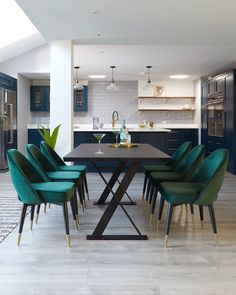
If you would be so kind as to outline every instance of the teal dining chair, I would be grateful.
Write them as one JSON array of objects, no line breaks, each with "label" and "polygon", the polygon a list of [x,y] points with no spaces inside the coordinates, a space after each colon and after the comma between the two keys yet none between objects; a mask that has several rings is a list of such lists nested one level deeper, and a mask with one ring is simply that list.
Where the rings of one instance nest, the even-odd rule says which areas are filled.
[{"label": "teal dining chair", "polygon": [[[74,182],[78,191],[79,196],[82,207],[83,209],[83,200],[84,198],[81,187],[81,175],[79,172],[71,171],[55,171],[55,169],[44,155],[40,150],[39,148],[32,144],[28,144],[26,147],[27,155],[28,158],[35,167],[37,169],[38,173],[42,175],[42,177],[47,178],[48,178],[52,181],[56,181],[58,182],[65,181],[69,181]],[[78,228],[79,221],[78,214],[78,209],[76,191],[73,200],[74,205],[75,203],[74,210],[73,209],[73,205],[71,202],[72,209],[74,214],[73,215],[76,226]],[[37,219],[39,213],[37,209]]]},{"label": "teal dining chair", "polygon": [[87,182],[86,171],[87,167],[84,165],[75,165],[67,166],[66,164],[61,157],[57,154],[55,150],[50,147],[45,141],[41,141],[40,146],[40,148],[43,154],[47,157],[50,162],[56,169],[56,170],[69,171],[73,171],[80,172],[82,177],[82,188],[84,191],[84,187],[87,195],[88,200],[89,198],[88,186]]},{"label": "teal dining chair", "polygon": [[189,141],[183,143],[173,154],[170,160],[165,164],[159,164],[145,165],[144,168],[144,172],[145,176],[144,179],[143,190],[142,199],[144,199],[145,194],[146,190],[146,186],[148,191],[150,190],[150,187],[151,183],[148,183],[148,178],[150,173],[155,172],[169,172],[174,170],[185,156],[190,152],[192,145],[193,144]]},{"label": "teal dining chair", "polygon": [[29,160],[22,155],[21,153],[14,149],[12,149],[7,151],[7,156],[11,178],[19,199],[23,204],[22,212],[20,222],[19,229],[19,233],[18,237],[17,244],[20,245],[21,238],[26,214],[27,212],[27,208],[31,206],[31,214],[30,218],[32,219],[35,206],[40,205],[44,203],[51,203],[57,205],[62,205],[65,225],[66,232],[66,236],[68,247],[71,247],[70,240],[69,224],[68,213],[68,208],[67,203],[70,202],[73,197],[75,191],[75,187],[74,183],[70,182],[63,182],[57,183],[45,180],[45,178],[41,176]]},{"label": "teal dining chair", "polygon": [[[149,174],[149,178],[151,183],[151,188],[149,196],[147,194],[147,198],[151,207],[151,211],[150,222],[151,222],[154,214],[156,203],[157,196],[159,189],[160,183],[166,181],[187,181],[192,175],[200,164],[204,158],[205,151],[205,147],[202,145],[196,145],[191,151],[177,166],[174,171],[168,172],[153,172]],[[163,209],[164,204],[164,200],[161,198],[160,205]],[[157,226],[157,231],[159,224],[159,217],[158,219]],[[191,205],[191,211],[193,215],[193,208]]]},{"label": "teal dining chair", "polygon": [[228,150],[224,149],[218,149],[210,154],[202,163],[199,167],[187,182],[162,182],[160,185],[160,191],[163,198],[168,202],[168,206],[166,222],[166,229],[164,247],[167,247],[170,229],[173,210],[174,206],[185,204],[198,205],[202,207],[208,207],[210,217],[214,236],[215,238],[216,245],[218,245],[217,229],[214,208],[213,203],[217,200],[218,194],[223,183],[228,161],[229,154]]}]

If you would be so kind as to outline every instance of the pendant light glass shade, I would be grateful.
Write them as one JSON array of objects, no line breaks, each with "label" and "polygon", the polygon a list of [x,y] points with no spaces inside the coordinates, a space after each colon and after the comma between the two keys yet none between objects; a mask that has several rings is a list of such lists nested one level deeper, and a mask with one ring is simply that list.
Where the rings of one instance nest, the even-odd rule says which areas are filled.
[{"label": "pendant light glass shade", "polygon": [[146,66],[147,70],[148,78],[146,85],[142,88],[145,90],[153,90],[154,88],[153,84],[151,83],[150,74],[150,68],[151,70],[152,66]]},{"label": "pendant light glass shade", "polygon": [[76,76],[75,83],[73,88],[75,89],[73,90],[83,90],[84,89],[83,85],[79,82],[78,77],[78,73],[77,72],[79,68],[79,66],[76,66],[74,67],[76,71]]},{"label": "pendant light glass shade", "polygon": [[113,72],[116,67],[114,66],[110,66],[110,67],[112,70],[112,79],[109,85],[107,86],[107,90],[109,90],[118,91],[119,89],[119,88],[115,83],[113,75]]}]

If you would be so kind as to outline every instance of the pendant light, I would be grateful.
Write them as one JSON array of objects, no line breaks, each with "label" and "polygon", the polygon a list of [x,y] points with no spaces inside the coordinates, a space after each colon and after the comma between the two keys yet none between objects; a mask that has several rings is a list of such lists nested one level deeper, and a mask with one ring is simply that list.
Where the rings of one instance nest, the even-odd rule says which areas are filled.
[{"label": "pendant light", "polygon": [[114,75],[113,72],[116,67],[114,66],[110,66],[110,67],[112,71],[112,79],[110,83],[107,87],[107,91],[108,90],[118,91],[119,89],[117,85],[115,83],[113,75]]},{"label": "pendant light", "polygon": [[81,67],[78,66],[73,67],[75,68],[76,72],[76,77],[74,86],[74,90],[83,90],[84,89],[83,85],[79,82],[78,77],[78,69]]},{"label": "pendant light", "polygon": [[154,88],[151,82],[150,77],[150,68],[151,70],[152,66],[146,66],[148,78],[147,82],[143,89],[146,90],[153,90]]}]

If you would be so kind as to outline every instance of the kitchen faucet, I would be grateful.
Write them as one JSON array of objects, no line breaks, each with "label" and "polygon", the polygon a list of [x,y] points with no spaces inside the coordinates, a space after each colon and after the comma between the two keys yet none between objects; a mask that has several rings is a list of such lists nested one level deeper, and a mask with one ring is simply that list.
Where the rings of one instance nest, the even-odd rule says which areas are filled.
[{"label": "kitchen faucet", "polygon": [[[113,111],[112,116],[112,128],[116,127],[115,126],[115,122],[119,120],[118,117],[118,112],[117,111]],[[116,114],[116,118],[115,120],[115,116]]]}]

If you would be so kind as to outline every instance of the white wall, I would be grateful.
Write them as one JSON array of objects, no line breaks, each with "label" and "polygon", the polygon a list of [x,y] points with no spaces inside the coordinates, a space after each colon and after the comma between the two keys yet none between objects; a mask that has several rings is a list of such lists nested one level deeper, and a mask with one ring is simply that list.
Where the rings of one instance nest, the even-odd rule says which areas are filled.
[{"label": "white wall", "polygon": [[[150,111],[138,112],[138,88],[141,87],[138,81],[119,81],[117,83],[119,87],[119,91],[113,92],[106,89],[109,83],[110,82],[88,82],[88,112],[82,113],[75,113],[74,123],[79,124],[92,124],[92,120],[93,116],[98,116],[103,123],[107,123],[111,122],[111,116],[113,111],[116,110],[119,112],[119,120],[125,119],[129,123],[141,123],[143,120],[152,121],[158,124],[164,123],[175,124],[191,124],[198,123],[198,116],[196,115],[198,111],[155,111]],[[169,96],[195,96],[195,88],[194,81],[187,81],[187,83],[172,81],[166,81],[164,85]],[[168,104],[178,104],[183,107],[185,104],[193,103],[197,108],[197,104],[196,100],[188,99],[175,99],[171,100],[168,100]],[[147,99],[143,103],[149,103],[158,106],[158,104],[166,104],[165,100]]]},{"label": "white wall", "polygon": [[[195,96],[195,94],[194,81],[188,80],[176,80],[172,79],[174,80],[160,81],[152,81],[153,86],[164,86],[164,92],[165,90],[164,96],[185,96],[183,97],[191,96]],[[138,96],[154,96],[154,92],[152,91],[153,90],[149,91],[143,89],[146,84],[146,80],[141,80],[139,81],[138,90]]]},{"label": "white wall", "polygon": [[61,41],[54,41],[51,45],[51,59],[50,92],[50,124],[51,132],[57,125],[61,124],[60,131],[59,129],[58,139],[56,147],[56,151],[62,156],[63,156],[73,149],[73,144],[73,104],[72,75],[73,69],[72,65],[73,63],[72,42],[68,40],[63,40]]},{"label": "white wall", "polygon": [[2,72],[16,78],[18,73],[22,74],[27,73],[49,73],[50,71],[50,52],[49,47],[48,45],[44,45],[39,47],[24,54],[18,56],[6,62],[0,64],[0,72]]},{"label": "white wall", "polygon": [[20,74],[18,74],[17,77],[17,131],[18,129],[17,136],[17,146],[20,152],[21,151],[24,155],[25,153],[25,147],[28,142],[28,138],[27,125],[29,121],[30,113],[30,88],[31,80],[27,78]]}]

